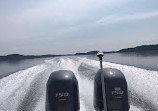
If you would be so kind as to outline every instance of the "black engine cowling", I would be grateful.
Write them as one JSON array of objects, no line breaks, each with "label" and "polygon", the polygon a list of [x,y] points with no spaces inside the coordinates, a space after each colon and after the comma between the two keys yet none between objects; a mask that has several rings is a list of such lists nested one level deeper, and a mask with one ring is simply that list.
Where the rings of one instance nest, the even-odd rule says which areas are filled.
[{"label": "black engine cowling", "polygon": [[[110,68],[104,68],[102,73],[104,78],[104,82],[105,88],[104,87],[106,98],[106,103],[107,111],[129,111],[129,106],[128,93],[128,89],[126,80],[122,72],[116,69]],[[104,109],[103,101],[104,97],[103,99],[102,86],[101,75],[101,70],[99,70],[95,76],[94,81],[94,106],[97,111],[103,111]]]},{"label": "black engine cowling", "polygon": [[73,72],[65,70],[59,70],[61,71],[56,71],[51,74],[47,83],[46,100],[46,111],[79,111],[80,107],[79,95],[78,82]]}]

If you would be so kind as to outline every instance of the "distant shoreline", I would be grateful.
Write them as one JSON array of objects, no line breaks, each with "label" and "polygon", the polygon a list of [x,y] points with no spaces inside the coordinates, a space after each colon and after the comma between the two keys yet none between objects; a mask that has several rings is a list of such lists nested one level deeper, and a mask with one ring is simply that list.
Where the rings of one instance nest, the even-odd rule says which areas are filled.
[{"label": "distant shoreline", "polygon": [[[82,55],[93,55],[97,53],[99,51],[89,51],[91,52],[81,53],[72,54],[60,55],[54,55],[50,54],[46,55],[28,55],[12,54],[4,56],[0,56],[0,61],[14,61],[26,59],[30,59],[41,58],[47,58],[54,57],[63,56],[67,56]],[[119,53],[134,52],[138,52],[153,51],[158,51],[158,44],[154,45],[144,45],[131,48],[128,48],[122,49],[118,51],[114,51],[104,52],[105,53]]]},{"label": "distant shoreline", "polygon": [[11,55],[1,56],[0,57],[0,61],[15,61],[19,60],[30,59],[43,58],[57,57],[60,56],[70,56],[68,55],[50,55],[52,54],[46,55],[27,55],[13,54],[9,54]]},{"label": "distant shoreline", "polygon": [[[120,51],[115,51],[103,52],[107,54],[108,53],[120,53],[133,52],[139,52],[152,51],[158,51],[158,44],[154,45],[144,45],[131,48],[127,48],[119,50]],[[91,52],[83,53],[77,53],[74,55],[90,55],[95,54],[99,51],[89,51]]]}]

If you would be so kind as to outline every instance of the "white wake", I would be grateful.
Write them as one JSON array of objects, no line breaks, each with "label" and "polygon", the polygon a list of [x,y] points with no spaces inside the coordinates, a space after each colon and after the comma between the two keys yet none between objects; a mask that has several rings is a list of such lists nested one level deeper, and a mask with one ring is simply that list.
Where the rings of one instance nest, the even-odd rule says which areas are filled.
[{"label": "white wake", "polygon": [[[83,76],[85,72],[90,74],[90,73],[99,69],[99,62],[94,60],[90,60],[86,58],[72,57],[63,57],[61,58],[55,58],[50,60],[46,60],[45,63],[35,66],[25,70],[14,73],[7,77],[0,79],[0,111],[45,111],[45,103],[46,83],[48,79],[51,72],[58,70],[69,70],[73,71],[77,78],[79,83],[80,99],[81,107],[80,111],[94,111],[93,104],[93,80],[88,77],[83,77]],[[127,80],[128,85],[131,92],[131,98],[134,98],[134,103],[136,101],[137,102],[136,98],[144,98],[141,100],[146,101],[144,104],[146,103],[158,110],[158,100],[157,96],[158,88],[157,89],[158,83],[158,72],[156,71],[151,71],[134,67],[104,62],[104,64],[103,62],[104,67],[116,68],[122,71],[124,74]],[[143,111],[146,109],[142,109],[142,105],[131,103],[131,106],[130,111]],[[87,71],[83,68],[87,68],[88,67],[90,71],[86,72]],[[83,67],[82,71],[81,67]],[[139,99],[138,102],[139,103]]]}]

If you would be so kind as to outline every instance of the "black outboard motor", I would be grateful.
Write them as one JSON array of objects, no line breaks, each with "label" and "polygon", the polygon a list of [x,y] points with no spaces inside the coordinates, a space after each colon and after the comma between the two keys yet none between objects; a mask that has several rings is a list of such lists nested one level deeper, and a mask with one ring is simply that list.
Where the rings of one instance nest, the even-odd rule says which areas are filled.
[{"label": "black outboard motor", "polygon": [[102,61],[103,53],[101,53],[97,55],[100,58],[100,62],[101,68],[97,73],[95,76],[94,81],[94,106],[97,111],[129,111],[129,107],[128,93],[128,89],[126,80],[122,72],[116,69],[110,68],[106,68],[102,69]]},{"label": "black outboard motor", "polygon": [[80,107],[79,95],[78,82],[73,72],[65,70],[59,70],[61,71],[56,71],[51,74],[47,83],[46,100],[46,111],[79,111]]}]

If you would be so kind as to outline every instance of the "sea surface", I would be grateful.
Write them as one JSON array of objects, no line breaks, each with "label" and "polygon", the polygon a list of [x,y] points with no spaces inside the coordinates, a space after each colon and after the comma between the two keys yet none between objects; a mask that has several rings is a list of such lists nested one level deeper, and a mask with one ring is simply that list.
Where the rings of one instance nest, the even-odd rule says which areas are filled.
[{"label": "sea surface", "polygon": [[[99,68],[99,63],[98,59],[95,54],[90,56],[73,56],[57,57],[53,58],[28,60],[13,62],[0,62],[0,71],[1,69],[0,78],[1,76],[0,83],[0,111],[45,111],[46,84],[48,79],[50,75],[53,71],[62,70],[69,70],[73,71],[77,79],[78,79],[80,96],[80,107],[81,107],[80,111],[95,111],[93,107],[93,80],[95,75]],[[130,111],[158,111],[158,99],[157,95],[158,89],[158,68],[157,70],[158,62],[158,54],[154,53],[154,54],[127,53],[121,54],[118,53],[114,54],[105,54],[103,62],[103,67],[110,68],[116,68],[122,71],[126,78],[128,85],[129,90],[130,106]]]}]

